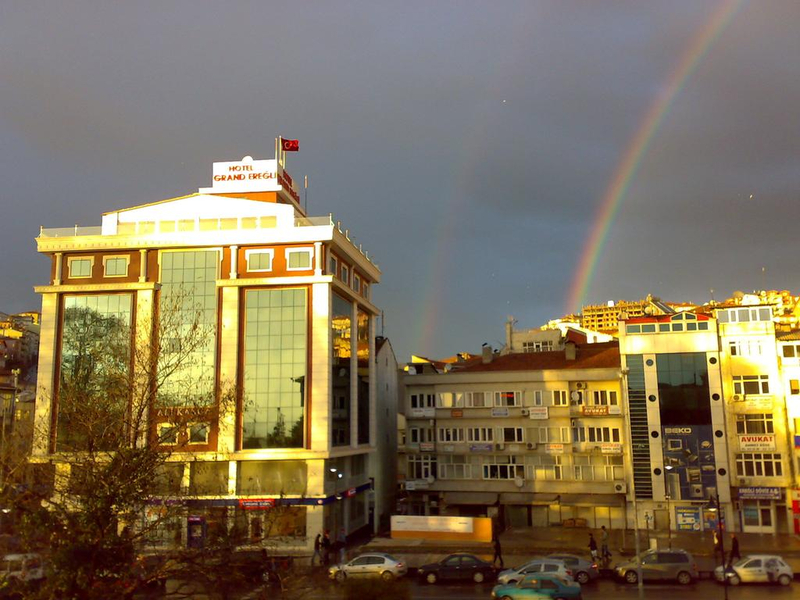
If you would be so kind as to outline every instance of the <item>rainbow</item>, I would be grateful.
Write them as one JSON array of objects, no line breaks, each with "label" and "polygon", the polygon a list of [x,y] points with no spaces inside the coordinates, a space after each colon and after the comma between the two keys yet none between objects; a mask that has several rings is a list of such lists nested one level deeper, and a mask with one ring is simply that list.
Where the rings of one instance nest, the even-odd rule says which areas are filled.
[{"label": "rainbow", "polygon": [[597,211],[589,237],[586,243],[570,288],[565,313],[580,313],[593,279],[596,267],[624,198],[653,139],[664,120],[673,102],[701,61],[744,4],[746,0],[723,0],[705,24],[694,37],[672,72],[661,92],[649,108],[631,140],[615,170]]}]

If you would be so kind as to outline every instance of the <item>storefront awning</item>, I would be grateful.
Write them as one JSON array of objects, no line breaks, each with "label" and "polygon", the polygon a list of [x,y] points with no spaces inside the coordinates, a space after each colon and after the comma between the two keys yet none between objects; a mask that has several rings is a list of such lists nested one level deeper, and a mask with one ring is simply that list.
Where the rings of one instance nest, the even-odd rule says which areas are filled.
[{"label": "storefront awning", "polygon": [[557,502],[557,494],[522,492],[514,493],[500,493],[500,500],[501,504],[522,505],[549,505]]},{"label": "storefront awning", "polygon": [[495,504],[498,499],[498,494],[489,492],[446,492],[443,496],[444,502],[449,505],[481,505],[490,506]]},{"label": "storefront awning", "polygon": [[624,496],[615,494],[560,494],[560,504],[567,506],[607,506],[614,507],[623,505],[625,501]]}]

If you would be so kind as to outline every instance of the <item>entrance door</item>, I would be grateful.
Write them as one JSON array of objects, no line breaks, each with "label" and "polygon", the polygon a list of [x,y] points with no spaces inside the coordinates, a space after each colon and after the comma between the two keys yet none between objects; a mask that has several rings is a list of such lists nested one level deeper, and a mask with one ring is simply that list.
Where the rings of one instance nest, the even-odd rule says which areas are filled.
[{"label": "entrance door", "polygon": [[665,509],[654,509],[654,529],[660,531],[667,531],[670,525],[669,520],[669,512]]},{"label": "entrance door", "polygon": [[741,504],[742,520],[744,532],[765,533],[775,533],[775,528],[774,507],[772,501],[762,500],[744,500]]}]

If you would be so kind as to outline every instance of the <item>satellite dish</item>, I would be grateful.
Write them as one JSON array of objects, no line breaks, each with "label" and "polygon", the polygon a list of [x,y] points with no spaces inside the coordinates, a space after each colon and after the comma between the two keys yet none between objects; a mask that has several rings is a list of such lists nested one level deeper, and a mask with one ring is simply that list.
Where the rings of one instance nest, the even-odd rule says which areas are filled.
[{"label": "satellite dish", "polygon": [[433,484],[435,482],[435,478],[432,476],[428,476],[426,479],[426,480],[429,484]]},{"label": "satellite dish", "polygon": [[524,486],[524,479],[521,477],[516,477],[514,481],[516,487],[521,488]]},{"label": "satellite dish", "polygon": [[415,367],[411,366],[409,366],[407,371],[409,375],[416,375],[417,373],[417,371]]}]

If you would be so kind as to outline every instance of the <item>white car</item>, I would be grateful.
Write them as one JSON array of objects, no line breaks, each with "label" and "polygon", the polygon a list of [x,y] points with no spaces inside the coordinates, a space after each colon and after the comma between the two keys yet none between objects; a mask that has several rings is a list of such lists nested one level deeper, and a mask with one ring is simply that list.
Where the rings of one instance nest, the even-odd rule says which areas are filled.
[{"label": "white car", "polygon": [[35,553],[22,553],[18,554],[8,554],[4,556],[0,562],[0,580],[8,582],[27,583],[41,580],[45,578],[45,574],[41,556]]},{"label": "white car", "polygon": [[[725,570],[730,585],[738,585],[742,583],[777,583],[787,587],[793,580],[793,572],[791,568],[779,555],[747,555]],[[714,572],[715,579],[719,582],[724,582],[723,567],[717,567]]]},{"label": "white car", "polygon": [[542,558],[532,560],[518,568],[507,569],[499,573],[497,579],[498,584],[503,585],[520,581],[526,575],[538,573],[546,573],[558,575],[571,581],[573,574],[572,570],[567,567],[563,560]]},{"label": "white car", "polygon": [[343,583],[347,578],[378,577],[386,581],[405,576],[408,570],[407,565],[403,562],[386,553],[371,553],[360,555],[347,563],[339,564],[330,567],[328,573],[330,578]]}]

